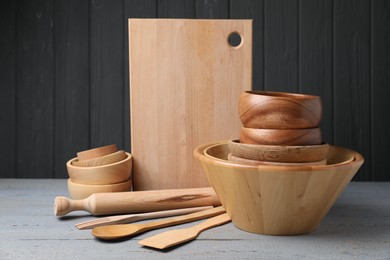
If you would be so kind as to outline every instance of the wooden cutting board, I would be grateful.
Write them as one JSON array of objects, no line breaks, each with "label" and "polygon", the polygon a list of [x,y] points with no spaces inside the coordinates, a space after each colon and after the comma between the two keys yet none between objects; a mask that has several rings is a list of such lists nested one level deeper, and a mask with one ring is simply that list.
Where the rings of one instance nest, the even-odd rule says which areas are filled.
[{"label": "wooden cutting board", "polygon": [[[130,92],[131,132],[131,152],[133,156],[133,190],[146,190],[180,188],[193,188],[210,186],[200,164],[193,156],[193,150],[199,145],[214,141],[238,138],[241,125],[238,115],[238,98],[241,92],[252,89],[252,20],[202,20],[180,19],[129,19]],[[235,47],[231,46],[228,41],[229,35],[235,32],[241,36],[241,44]]]}]

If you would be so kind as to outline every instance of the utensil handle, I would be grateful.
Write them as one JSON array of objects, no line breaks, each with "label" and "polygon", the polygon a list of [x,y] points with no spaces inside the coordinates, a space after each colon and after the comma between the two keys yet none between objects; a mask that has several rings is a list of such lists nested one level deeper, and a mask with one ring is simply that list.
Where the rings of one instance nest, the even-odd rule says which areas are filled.
[{"label": "utensil handle", "polygon": [[221,204],[214,190],[210,188],[176,189],[144,191],[126,192],[96,193],[83,200],[74,200],[60,196],[55,198],[54,209],[55,216],[62,216],[77,210],[84,210],[89,212],[94,215],[104,215],[149,212],[185,208],[204,206],[220,206]]},{"label": "utensil handle", "polygon": [[231,220],[228,214],[226,213],[219,215],[211,218],[193,227],[195,229],[198,231],[198,234],[203,231],[211,228],[217,226],[230,222]]},{"label": "utensil handle", "polygon": [[153,212],[144,213],[128,215],[124,215],[124,218],[117,222],[116,224],[123,224],[130,223],[127,221],[136,222],[134,221],[145,220],[150,219],[167,217],[183,215],[192,213],[197,212],[208,210],[213,208],[213,206],[203,206],[201,207],[186,208],[180,209],[168,210]]},{"label": "utensil handle", "polygon": [[181,224],[190,222],[222,214],[226,212],[224,208],[221,206],[215,208],[203,211],[190,214],[162,220],[142,224],[142,228],[136,233],[141,233],[149,230],[166,227]]}]

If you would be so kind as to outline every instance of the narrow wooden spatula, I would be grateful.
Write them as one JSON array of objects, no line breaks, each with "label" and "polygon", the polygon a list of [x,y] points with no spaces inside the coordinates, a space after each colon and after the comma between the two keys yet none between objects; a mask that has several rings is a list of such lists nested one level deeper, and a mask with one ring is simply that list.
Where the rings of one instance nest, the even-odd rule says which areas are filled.
[{"label": "narrow wooden spatula", "polygon": [[197,225],[187,228],[167,231],[140,241],[139,244],[146,246],[155,248],[160,249],[164,249],[189,241],[195,239],[199,234],[201,232],[205,230],[225,223],[230,222],[230,218],[227,213],[211,218]]},{"label": "narrow wooden spatula", "polygon": [[174,225],[186,223],[206,218],[211,217],[225,213],[225,209],[221,206],[215,208],[203,211],[176,217],[150,222],[145,223],[125,224],[109,225],[96,227],[92,229],[92,234],[96,237],[102,239],[108,240],[117,239],[145,232],[152,229],[161,228]]}]

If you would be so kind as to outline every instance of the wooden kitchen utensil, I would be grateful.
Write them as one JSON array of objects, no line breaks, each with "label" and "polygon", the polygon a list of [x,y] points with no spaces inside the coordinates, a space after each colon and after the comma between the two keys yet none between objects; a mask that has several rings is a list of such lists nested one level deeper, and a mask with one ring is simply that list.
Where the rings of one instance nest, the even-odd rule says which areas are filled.
[{"label": "wooden kitchen utensil", "polygon": [[[210,186],[200,166],[192,157],[192,152],[198,145],[212,141],[238,138],[241,124],[236,105],[242,92],[252,88],[252,20],[207,20],[175,19],[129,19],[130,90],[131,132],[132,153],[134,157],[133,180],[133,190],[146,190],[176,188],[192,188]],[[228,39],[232,33],[238,34],[242,42],[236,47],[230,45]]]},{"label": "wooden kitchen utensil", "polygon": [[239,113],[241,122],[245,127],[252,128],[275,129],[290,129],[313,128],[319,127],[322,116],[322,105],[321,98],[318,96],[293,93],[276,92],[268,91],[248,91],[241,94],[239,100]]},{"label": "wooden kitchen utensil", "polygon": [[[290,163],[317,162],[325,159],[329,148],[328,144],[313,145],[297,146],[275,145],[264,145],[250,144],[240,143],[240,140],[228,140],[228,147],[231,154],[236,157],[244,158],[252,160],[264,161]],[[217,146],[208,148],[209,153],[213,153],[213,150],[221,146]]]},{"label": "wooden kitchen utensil", "polygon": [[95,193],[119,192],[126,192],[131,190],[132,182],[130,178],[126,181],[118,183],[112,184],[108,184],[92,185],[75,183],[69,178],[67,182],[68,190],[71,199],[84,199]]},{"label": "wooden kitchen utensil", "polygon": [[255,233],[271,235],[295,235],[307,233],[315,230],[344,189],[364,162],[362,155],[349,149],[333,146],[329,146],[329,150],[326,158],[328,165],[302,166],[290,166],[246,165],[230,162],[226,160],[229,153],[228,145],[222,143],[220,151],[225,151],[214,158],[204,155],[204,150],[216,143],[210,143],[198,147],[194,152],[195,157],[200,161],[211,183],[222,202],[234,225],[243,230]]},{"label": "wooden kitchen utensil", "polygon": [[221,204],[215,192],[212,188],[195,188],[193,189],[181,189],[159,190],[149,191],[127,192],[103,193],[96,193],[83,200],[74,200],[59,196],[55,198],[54,205],[54,214],[57,216],[63,216],[73,211],[82,210],[87,211],[94,215],[108,215],[132,213],[140,213],[174,209],[195,207],[204,206],[220,206]]},{"label": "wooden kitchen utensil", "polygon": [[121,150],[116,152],[103,156],[87,160],[83,160],[79,161],[78,159],[73,161],[72,160],[72,165],[80,167],[87,167],[100,166],[110,164],[124,160],[127,156],[125,152],[126,151]]},{"label": "wooden kitchen utensil", "polygon": [[130,236],[151,230],[190,222],[218,215],[225,213],[225,209],[221,206],[219,207],[203,211],[182,216],[166,219],[150,222],[145,223],[129,224],[123,224],[102,226],[94,228],[93,227],[92,234],[96,237],[107,240],[117,239]]},{"label": "wooden kitchen utensil", "polygon": [[92,159],[95,158],[107,155],[111,153],[117,152],[117,146],[114,144],[96,148],[83,151],[77,153],[78,159],[79,161]]},{"label": "wooden kitchen utensil", "polygon": [[75,227],[81,230],[85,229],[89,229],[100,226],[106,225],[119,224],[123,224],[130,223],[142,220],[172,216],[176,216],[188,214],[209,209],[214,208],[211,206],[205,206],[203,207],[199,207],[179,209],[153,212],[136,214],[118,215],[100,218],[87,221],[76,224]]},{"label": "wooden kitchen utensil", "polygon": [[187,228],[167,231],[151,237],[144,239],[138,243],[142,245],[159,249],[165,249],[194,239],[199,235],[199,233],[207,229],[221,225],[230,222],[230,218],[227,213],[225,213],[209,219],[197,225]]},{"label": "wooden kitchen utensil", "polygon": [[74,166],[73,162],[77,160],[77,158],[70,159],[66,164],[67,169],[69,177],[71,178],[72,182],[81,184],[94,185],[99,185],[120,183],[126,181],[131,177],[132,165],[133,156],[129,153],[126,153],[126,159],[113,163],[99,166],[83,167]]}]

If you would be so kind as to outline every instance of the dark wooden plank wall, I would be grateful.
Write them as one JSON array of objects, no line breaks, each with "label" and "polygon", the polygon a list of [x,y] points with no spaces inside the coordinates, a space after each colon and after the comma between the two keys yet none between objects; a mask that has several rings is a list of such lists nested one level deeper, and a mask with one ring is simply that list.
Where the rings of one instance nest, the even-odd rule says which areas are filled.
[{"label": "dark wooden plank wall", "polygon": [[324,111],[322,126],[324,141],[357,150],[365,156],[366,163],[353,180],[390,181],[388,153],[390,142],[390,133],[387,128],[390,124],[389,110],[390,84],[390,1],[383,0],[158,0],[33,0],[3,0],[0,4],[0,111],[0,159],[0,176],[20,178],[67,178],[65,164],[77,151],[115,142],[121,148],[130,151],[128,47],[127,18],[163,18],[234,19],[253,18],[253,89],[259,89],[319,94],[323,99]]}]

